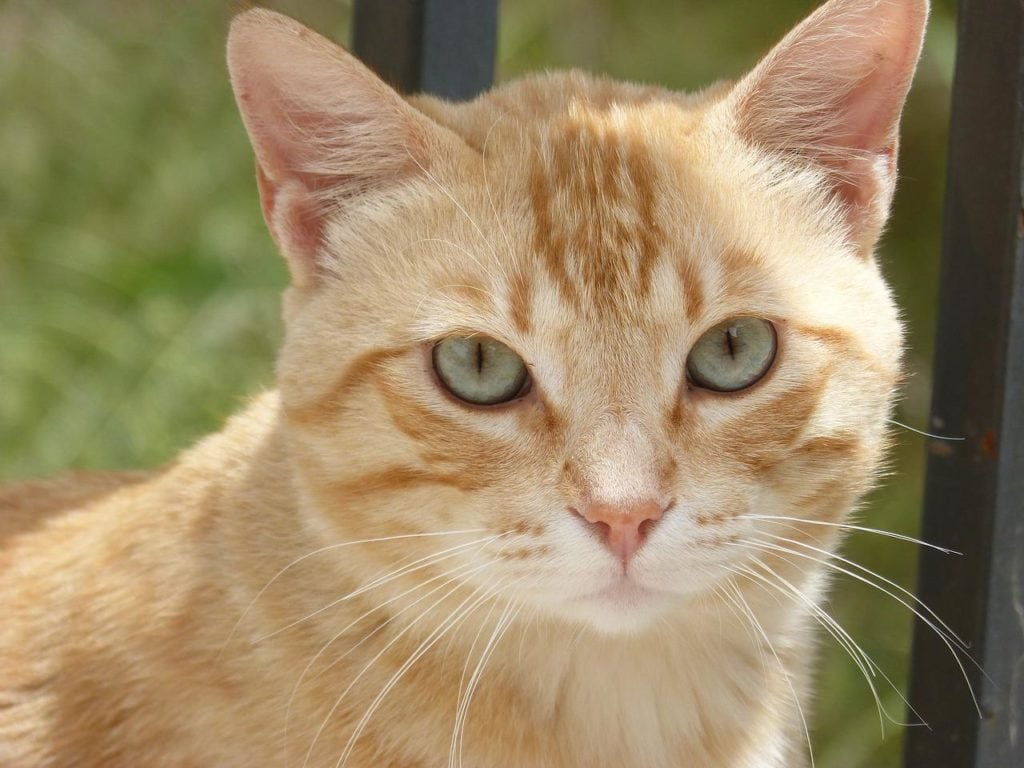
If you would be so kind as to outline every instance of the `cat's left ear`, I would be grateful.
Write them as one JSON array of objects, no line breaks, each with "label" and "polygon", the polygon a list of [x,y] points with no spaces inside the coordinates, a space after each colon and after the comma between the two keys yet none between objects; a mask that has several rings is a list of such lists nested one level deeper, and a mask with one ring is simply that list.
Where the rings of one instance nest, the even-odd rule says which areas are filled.
[{"label": "cat's left ear", "polygon": [[895,186],[899,121],[920,53],[928,12],[928,0],[830,0],[792,31],[749,75],[737,84],[725,102],[743,140],[772,153],[813,165],[825,172],[832,193],[844,202],[851,239],[863,252],[872,249],[887,219]]},{"label": "cat's left ear", "polygon": [[330,255],[323,253],[326,228],[332,217],[344,215],[345,207],[367,195],[385,194],[425,174],[435,157],[453,158],[470,150],[462,140],[418,111],[348,52],[289,18],[261,8],[240,12],[232,22],[228,38],[227,56],[232,86],[256,156],[258,183],[265,221],[288,264],[295,287],[316,286]]}]

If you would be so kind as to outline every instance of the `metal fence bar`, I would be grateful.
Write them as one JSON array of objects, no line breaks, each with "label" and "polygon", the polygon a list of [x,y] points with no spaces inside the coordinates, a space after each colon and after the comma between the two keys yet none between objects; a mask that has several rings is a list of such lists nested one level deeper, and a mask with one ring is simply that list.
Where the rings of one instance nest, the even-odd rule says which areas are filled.
[{"label": "metal fence bar", "polygon": [[962,558],[922,551],[918,595],[972,645],[971,653],[987,674],[964,662],[983,714],[979,717],[949,651],[920,619],[915,627],[910,703],[932,727],[907,730],[905,768],[1012,768],[1024,765],[1024,211],[1022,207],[1022,151],[1024,124],[1024,2],[1020,0],[961,0],[946,204],[940,302],[932,410],[932,430],[967,437],[961,444],[931,440],[929,446],[923,538],[961,550]]},{"label": "metal fence bar", "polygon": [[357,55],[383,78],[404,93],[425,92],[456,100],[470,99],[490,87],[494,78],[499,0],[356,0],[354,8],[354,49]]}]

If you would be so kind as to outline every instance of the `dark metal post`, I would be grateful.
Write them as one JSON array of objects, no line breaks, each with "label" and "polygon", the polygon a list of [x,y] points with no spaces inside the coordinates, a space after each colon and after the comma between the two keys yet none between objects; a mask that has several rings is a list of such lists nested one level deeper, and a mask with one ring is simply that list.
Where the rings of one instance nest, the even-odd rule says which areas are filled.
[{"label": "dark metal post", "polygon": [[490,87],[493,82],[498,18],[498,0],[356,0],[353,20],[355,53],[384,79],[404,93],[425,92],[456,100],[469,99]]},{"label": "dark metal post", "polygon": [[979,718],[948,650],[920,620],[915,627],[910,702],[932,727],[908,730],[905,754],[905,768],[1012,768],[1024,765],[1024,211],[1022,207],[1022,151],[1024,124],[1024,3],[1019,0],[961,0],[945,221],[940,304],[932,410],[932,429],[967,438],[963,443],[930,442],[923,538],[961,550],[963,558],[922,551],[919,597],[973,645],[971,653],[988,675],[965,663],[984,716]]}]

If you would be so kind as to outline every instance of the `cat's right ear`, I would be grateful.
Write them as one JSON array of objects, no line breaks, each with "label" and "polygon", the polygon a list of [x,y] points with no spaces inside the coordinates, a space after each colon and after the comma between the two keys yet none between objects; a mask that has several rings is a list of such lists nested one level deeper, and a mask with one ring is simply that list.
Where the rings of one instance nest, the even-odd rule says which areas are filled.
[{"label": "cat's right ear", "polygon": [[239,13],[232,21],[227,44],[227,58],[233,90],[256,156],[259,191],[265,220],[275,241],[288,262],[294,285],[302,287],[314,285],[324,270],[323,242],[327,221],[355,197],[396,185],[423,172],[439,148],[437,143],[455,139],[416,110],[361,63],[343,49],[287,17],[261,8]]}]

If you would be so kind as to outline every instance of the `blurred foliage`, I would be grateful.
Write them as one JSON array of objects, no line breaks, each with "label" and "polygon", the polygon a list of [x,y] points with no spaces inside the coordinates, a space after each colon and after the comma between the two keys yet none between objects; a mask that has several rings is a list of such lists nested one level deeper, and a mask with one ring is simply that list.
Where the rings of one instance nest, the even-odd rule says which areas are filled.
[{"label": "blurred foliage", "polygon": [[[223,63],[223,32],[235,6],[226,2],[140,3],[124,0],[8,0],[0,4],[0,464],[0,477],[40,475],[71,467],[145,466],[163,463],[238,407],[245,395],[272,384],[274,352],[281,335],[277,297],[286,275],[261,222],[249,148],[232,100]],[[506,0],[502,9],[499,74],[503,80],[537,68],[574,67],[689,89],[740,74],[816,2],[807,0]],[[949,98],[955,43],[953,1],[941,0],[934,9],[923,63],[905,117],[900,186],[891,229],[879,254],[908,321],[908,381],[898,418],[916,426],[926,423]],[[900,728],[887,722],[883,740],[869,688],[845,653],[825,637],[815,721],[815,751],[819,768],[890,768],[899,765]],[[856,582],[840,580],[829,608],[900,688],[904,684],[911,618],[904,606]],[[898,432],[891,476],[863,507],[866,524],[912,535],[918,526],[923,448],[916,435]],[[913,585],[916,558],[909,545],[859,534],[850,540],[847,555],[908,587]],[[352,8],[339,0],[281,0],[267,3],[342,41],[346,38]],[[878,680],[882,701],[896,721],[905,717],[900,696]]]}]

